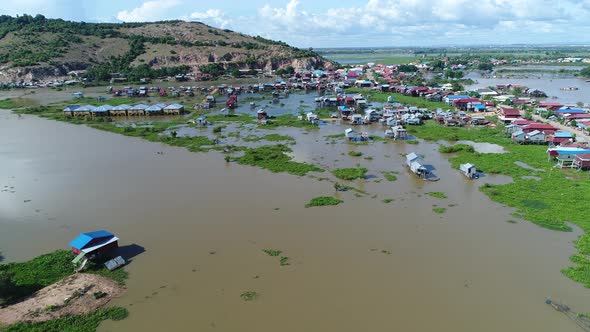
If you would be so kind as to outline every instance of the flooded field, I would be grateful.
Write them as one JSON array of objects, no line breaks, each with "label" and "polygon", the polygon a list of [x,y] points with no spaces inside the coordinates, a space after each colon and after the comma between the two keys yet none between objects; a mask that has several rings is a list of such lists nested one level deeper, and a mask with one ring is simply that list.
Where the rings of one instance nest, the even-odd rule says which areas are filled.
[{"label": "flooded field", "polygon": [[[367,193],[334,192],[333,177],[328,171],[303,178],[225,162],[222,153],[190,153],[183,149],[68,124],[1,111],[0,174],[0,243],[0,250],[6,261],[19,261],[63,247],[80,232],[105,228],[119,235],[122,245],[135,244],[142,247],[127,268],[130,273],[127,293],[114,304],[129,308],[130,317],[120,322],[103,322],[100,331],[174,331],[191,329],[201,331],[518,331],[580,331],[575,324],[543,302],[548,295],[563,301],[580,313],[590,311],[590,292],[561,274],[574,250],[572,243],[580,232],[565,233],[546,230],[511,216],[512,211],[490,201],[477,187],[485,183],[507,183],[510,178],[489,176],[472,182],[452,168],[435,144],[420,141],[419,145],[377,141],[365,145],[345,144],[342,139],[325,137],[344,132],[338,121],[329,121],[318,129],[280,128],[273,130],[243,128],[245,135],[262,135],[272,132],[295,137],[297,144],[290,146],[297,161],[306,161],[327,169],[360,165],[369,169],[367,179],[345,183]],[[414,151],[423,155],[441,181],[426,183],[406,171],[403,154]],[[324,195],[338,197],[345,202],[335,207],[303,208],[311,198]],[[276,249],[289,258],[290,265],[283,266],[261,250]],[[244,302],[239,295],[249,290],[259,294],[255,301]],[[358,130],[381,134],[383,127],[374,124]],[[392,182],[383,179],[382,171],[396,171],[397,180]],[[430,197],[426,192],[442,191],[448,198]],[[433,213],[435,207],[447,208],[444,214]],[[199,135],[209,135],[212,128],[190,129],[205,131]],[[349,151],[363,152],[361,157],[348,156]],[[227,133],[239,130],[228,125]]]}]

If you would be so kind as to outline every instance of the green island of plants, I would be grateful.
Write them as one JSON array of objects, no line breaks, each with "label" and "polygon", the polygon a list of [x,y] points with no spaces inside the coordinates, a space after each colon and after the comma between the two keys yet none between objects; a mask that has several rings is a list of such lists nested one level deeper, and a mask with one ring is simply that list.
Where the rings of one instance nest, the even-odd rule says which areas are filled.
[{"label": "green island of plants", "polygon": [[326,206],[332,206],[337,205],[343,202],[342,200],[334,198],[335,197],[325,196],[320,196],[314,198],[310,200],[311,201],[304,206],[307,208],[311,207]]},{"label": "green island of plants", "polygon": [[362,156],[363,154],[362,152],[358,151],[349,151],[348,154],[349,156],[358,157]]},{"label": "green island of plants", "polygon": [[395,172],[382,172],[386,180],[392,182],[397,180],[397,176],[393,173]]},{"label": "green island of plants", "polygon": [[432,197],[443,199],[447,198],[446,194],[445,194],[442,192],[429,192],[425,193]]},{"label": "green island of plants", "polygon": [[433,211],[434,212],[438,214],[442,214],[446,212],[446,208],[438,207],[436,207],[432,209]]},{"label": "green island of plants", "polygon": [[366,168],[360,167],[356,167],[354,168],[338,168],[333,170],[332,173],[339,179],[351,181],[351,180],[360,179],[364,179],[366,174],[369,170]]},{"label": "green island of plants", "polygon": [[257,292],[253,291],[246,291],[242,293],[241,292],[240,297],[243,299],[241,300],[247,301],[247,302],[256,300],[258,297],[259,296]]},{"label": "green island of plants", "polygon": [[237,163],[245,165],[256,166],[266,169],[272,172],[287,172],[287,173],[301,176],[305,175],[309,172],[323,172],[323,170],[315,166],[310,164],[292,161],[292,158],[285,153],[292,152],[290,148],[284,145],[268,145],[246,150],[244,156],[233,158]]}]

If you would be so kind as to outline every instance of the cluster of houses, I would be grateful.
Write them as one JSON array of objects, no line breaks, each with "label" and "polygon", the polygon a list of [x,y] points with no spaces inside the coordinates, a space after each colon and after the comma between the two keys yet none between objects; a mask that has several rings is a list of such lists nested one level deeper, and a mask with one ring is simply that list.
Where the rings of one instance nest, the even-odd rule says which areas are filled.
[{"label": "cluster of houses", "polygon": [[179,115],[184,113],[184,105],[174,103],[169,105],[163,104],[146,105],[146,104],[127,105],[125,104],[116,106],[106,105],[99,106],[85,105],[70,105],[63,109],[64,115],[69,116],[129,116],[174,115]]}]

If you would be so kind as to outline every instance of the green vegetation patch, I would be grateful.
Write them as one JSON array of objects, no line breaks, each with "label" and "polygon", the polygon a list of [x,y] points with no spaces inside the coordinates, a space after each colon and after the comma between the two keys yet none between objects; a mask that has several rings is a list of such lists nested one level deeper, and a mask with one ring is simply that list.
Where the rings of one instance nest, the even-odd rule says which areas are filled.
[{"label": "green vegetation patch", "polygon": [[41,322],[30,323],[26,322],[17,323],[7,327],[2,331],[9,332],[61,332],[65,331],[70,332],[88,332],[95,331],[103,320],[111,320],[118,321],[126,318],[129,315],[127,309],[120,307],[111,307],[109,308],[103,308],[91,313],[81,315],[67,316],[57,319]]},{"label": "green vegetation patch", "polygon": [[429,192],[425,193],[432,197],[443,199],[447,198],[446,194],[445,194],[442,192]]},{"label": "green vegetation patch", "polygon": [[287,135],[282,135],[274,133],[273,134],[269,134],[262,136],[250,136],[243,138],[243,141],[248,142],[255,142],[263,140],[268,141],[274,142],[283,141],[294,141],[296,140],[292,137]]},{"label": "green vegetation patch", "polygon": [[263,252],[264,252],[270,256],[273,257],[277,257],[283,252],[280,250],[268,249],[264,249]]},{"label": "green vegetation patch", "polygon": [[311,201],[304,206],[307,208],[311,207],[326,206],[332,206],[337,205],[343,202],[342,200],[334,198],[335,197],[325,196],[320,196],[314,198],[310,200]]},{"label": "green vegetation patch", "polygon": [[390,203],[394,201],[394,199],[392,198],[384,198],[382,201],[382,202],[388,204],[386,203]]},{"label": "green vegetation patch", "polygon": [[397,180],[397,176],[392,172],[382,172],[386,180],[392,182]]},{"label": "green vegetation patch", "polygon": [[466,144],[456,144],[454,145],[448,146],[440,145],[439,148],[439,152],[444,153],[455,153],[460,151],[471,152],[475,152],[475,150],[473,146]]},{"label": "green vegetation patch", "polygon": [[287,172],[287,173],[301,176],[305,175],[309,172],[322,172],[323,170],[315,166],[310,164],[292,161],[292,158],[285,153],[292,152],[290,148],[284,145],[268,145],[255,148],[247,149],[244,155],[234,159],[237,163],[245,165],[256,166],[266,169],[272,172]]},{"label": "green vegetation patch", "polygon": [[434,212],[438,214],[442,214],[446,212],[446,208],[438,207],[436,207],[432,209],[433,211]]},{"label": "green vegetation patch", "polygon": [[348,154],[349,156],[358,157],[362,156],[363,154],[362,152],[358,151],[349,151]]},{"label": "green vegetation patch", "polygon": [[0,109],[14,109],[28,107],[34,106],[38,104],[37,102],[31,99],[21,98],[10,98],[6,99],[0,100]]},{"label": "green vegetation patch", "polygon": [[366,168],[361,167],[358,167],[354,168],[342,168],[334,169],[332,172],[336,177],[343,180],[347,180],[349,181],[357,179],[364,179],[366,174],[369,170]]},{"label": "green vegetation patch", "polygon": [[247,301],[252,301],[256,300],[259,296],[259,295],[257,292],[253,291],[246,291],[242,293],[241,292],[240,296],[242,299],[243,300],[249,302]]}]

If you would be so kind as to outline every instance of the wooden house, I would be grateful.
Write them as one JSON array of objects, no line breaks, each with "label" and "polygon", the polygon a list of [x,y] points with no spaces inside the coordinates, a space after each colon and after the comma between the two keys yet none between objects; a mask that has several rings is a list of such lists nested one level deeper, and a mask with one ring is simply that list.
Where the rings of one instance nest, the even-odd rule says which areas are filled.
[{"label": "wooden house", "polygon": [[108,116],[113,108],[113,106],[109,105],[101,105],[103,106],[96,107],[91,110],[91,114],[94,116]]},{"label": "wooden house", "polygon": [[564,131],[557,131],[551,135],[548,135],[548,139],[547,137],[548,142],[554,145],[560,145],[564,143],[569,143],[573,141],[573,136],[571,133]]},{"label": "wooden house", "polygon": [[118,247],[118,239],[113,233],[103,230],[81,234],[69,243],[72,252],[80,257],[85,257],[90,260],[103,260],[112,258]]},{"label": "wooden house", "polygon": [[416,153],[413,152],[406,155],[406,164],[407,166],[412,172],[421,177],[425,177],[428,172],[427,168],[424,165],[424,163],[421,157],[416,154]]},{"label": "wooden house", "polygon": [[344,133],[345,133],[345,138],[350,141],[356,140],[358,138],[358,134],[354,129],[350,128],[349,128],[347,129],[346,129]]},{"label": "wooden house", "polygon": [[579,169],[584,169],[582,170],[590,169],[590,153],[585,153],[587,154],[577,154],[573,162],[573,166]]},{"label": "wooden house", "polygon": [[520,131],[513,132],[511,136],[511,139],[517,142],[524,142],[526,139],[526,133],[521,130],[518,130]]},{"label": "wooden house", "polygon": [[72,111],[72,114],[75,116],[91,116],[94,106],[88,105],[82,105]]},{"label": "wooden house", "polygon": [[364,125],[365,121],[364,123],[363,116],[360,114],[353,114],[351,117],[351,124],[356,125]]},{"label": "wooden house", "polygon": [[530,143],[535,143],[539,144],[541,143],[545,143],[545,135],[543,132],[536,130],[526,134],[526,141]]},{"label": "wooden house", "polygon": [[115,116],[125,116],[127,115],[127,111],[132,107],[130,106],[125,104],[121,104],[123,105],[119,105],[112,108],[110,112],[110,115]]},{"label": "wooden house", "polygon": [[268,118],[266,117],[268,116],[266,111],[262,109],[259,109],[257,112],[257,119],[260,120]]},{"label": "wooden house", "polygon": [[163,114],[163,109],[162,105],[161,105],[155,104],[157,105],[152,105],[145,108],[145,114],[148,115],[158,115]]},{"label": "wooden house", "polygon": [[128,115],[130,116],[135,115],[145,115],[146,113],[146,108],[148,108],[148,106],[144,104],[133,105],[128,111]]},{"label": "wooden house", "polygon": [[180,104],[175,103],[164,107],[163,110],[164,114],[170,114],[179,115],[183,113],[184,113],[184,106]]},{"label": "wooden house", "polygon": [[460,164],[460,170],[467,178],[471,179],[475,179],[479,177],[477,173],[477,170],[475,165],[470,163],[465,163],[467,164]]},{"label": "wooden house", "polygon": [[74,111],[80,107],[79,105],[70,105],[66,107],[65,107],[63,111],[64,115],[69,116],[74,116]]}]

